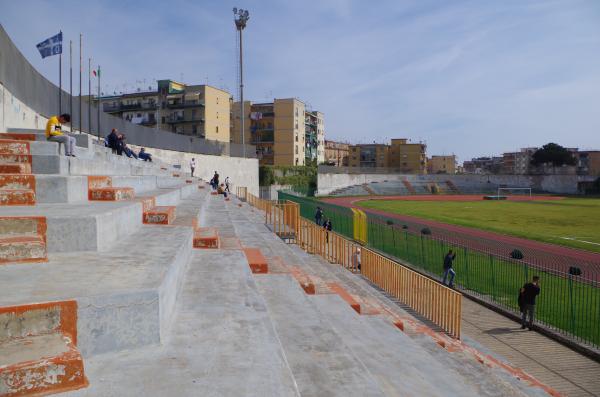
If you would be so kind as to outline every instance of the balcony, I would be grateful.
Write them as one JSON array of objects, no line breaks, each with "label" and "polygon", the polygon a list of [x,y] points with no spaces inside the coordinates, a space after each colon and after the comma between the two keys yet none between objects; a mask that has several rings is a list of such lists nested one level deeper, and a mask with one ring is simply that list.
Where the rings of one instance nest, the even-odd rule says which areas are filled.
[{"label": "balcony", "polygon": [[171,116],[166,118],[165,122],[168,124],[189,123],[200,122],[204,123],[204,119],[199,117],[187,118],[187,119],[183,116]]},{"label": "balcony", "polygon": [[268,132],[262,133],[252,133],[251,143],[253,144],[270,143],[274,143],[274,134],[271,130],[271,132],[266,131]]},{"label": "balcony", "polygon": [[109,113],[114,113],[126,111],[145,110],[157,110],[157,104],[152,102],[148,103],[144,103],[124,104],[118,104],[114,105],[110,104],[103,104],[103,111]]},{"label": "balcony", "polygon": [[205,107],[205,103],[202,101],[198,102],[194,101],[185,101],[187,102],[167,103],[166,106],[167,108],[172,109],[179,109],[192,108]]}]

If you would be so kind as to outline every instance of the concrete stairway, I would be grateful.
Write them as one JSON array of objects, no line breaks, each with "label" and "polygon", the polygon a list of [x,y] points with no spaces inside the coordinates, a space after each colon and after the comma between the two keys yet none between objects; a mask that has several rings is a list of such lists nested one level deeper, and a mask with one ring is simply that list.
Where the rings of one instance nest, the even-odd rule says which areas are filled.
[{"label": "concrete stairway", "polygon": [[[181,289],[182,277],[192,255],[194,230],[208,190],[197,188],[204,183],[181,172],[175,177],[171,168],[162,164],[145,163],[112,155],[104,148],[92,145],[88,137],[78,136],[77,159],[59,155],[57,144],[39,139],[39,135],[14,132],[0,137],[0,158],[5,162],[33,164],[33,174],[12,174],[0,175],[3,182],[1,195],[8,198],[0,208],[0,350],[0,395],[44,394],[75,389],[86,385],[82,357],[159,344],[169,334],[176,300]],[[175,217],[178,205],[184,207],[180,217]],[[35,173],[36,168],[44,168],[44,173]],[[20,171],[10,167],[3,170]],[[24,196],[29,200],[15,199]]]}]

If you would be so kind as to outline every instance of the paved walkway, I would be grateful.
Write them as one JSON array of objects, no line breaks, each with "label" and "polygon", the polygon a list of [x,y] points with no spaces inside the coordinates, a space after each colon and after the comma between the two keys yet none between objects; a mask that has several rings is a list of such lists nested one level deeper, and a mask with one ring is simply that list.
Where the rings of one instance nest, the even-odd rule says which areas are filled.
[{"label": "paved walkway", "polygon": [[465,340],[472,339],[489,350],[503,357],[514,366],[522,369],[547,385],[564,394],[571,397],[584,396],[600,396],[600,364],[574,351],[551,339],[536,332],[521,329],[519,324],[464,297],[463,299],[462,334]]}]

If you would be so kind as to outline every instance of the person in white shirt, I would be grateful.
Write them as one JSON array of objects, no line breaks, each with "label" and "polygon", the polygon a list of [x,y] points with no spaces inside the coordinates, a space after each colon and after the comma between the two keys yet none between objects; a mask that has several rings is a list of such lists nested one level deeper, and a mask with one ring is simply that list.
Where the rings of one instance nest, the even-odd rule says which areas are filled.
[{"label": "person in white shirt", "polygon": [[191,175],[193,178],[194,174],[194,173],[196,166],[195,158],[192,158],[190,162]]}]

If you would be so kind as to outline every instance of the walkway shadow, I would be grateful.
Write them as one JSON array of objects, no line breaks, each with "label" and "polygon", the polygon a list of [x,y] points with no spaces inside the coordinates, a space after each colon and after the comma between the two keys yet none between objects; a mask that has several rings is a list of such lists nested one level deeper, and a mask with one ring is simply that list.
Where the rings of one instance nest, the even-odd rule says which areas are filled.
[{"label": "walkway shadow", "polygon": [[520,326],[519,328],[497,327],[499,328],[493,328],[488,330],[482,331],[483,333],[491,335],[497,335],[508,334],[517,332],[521,332]]}]

